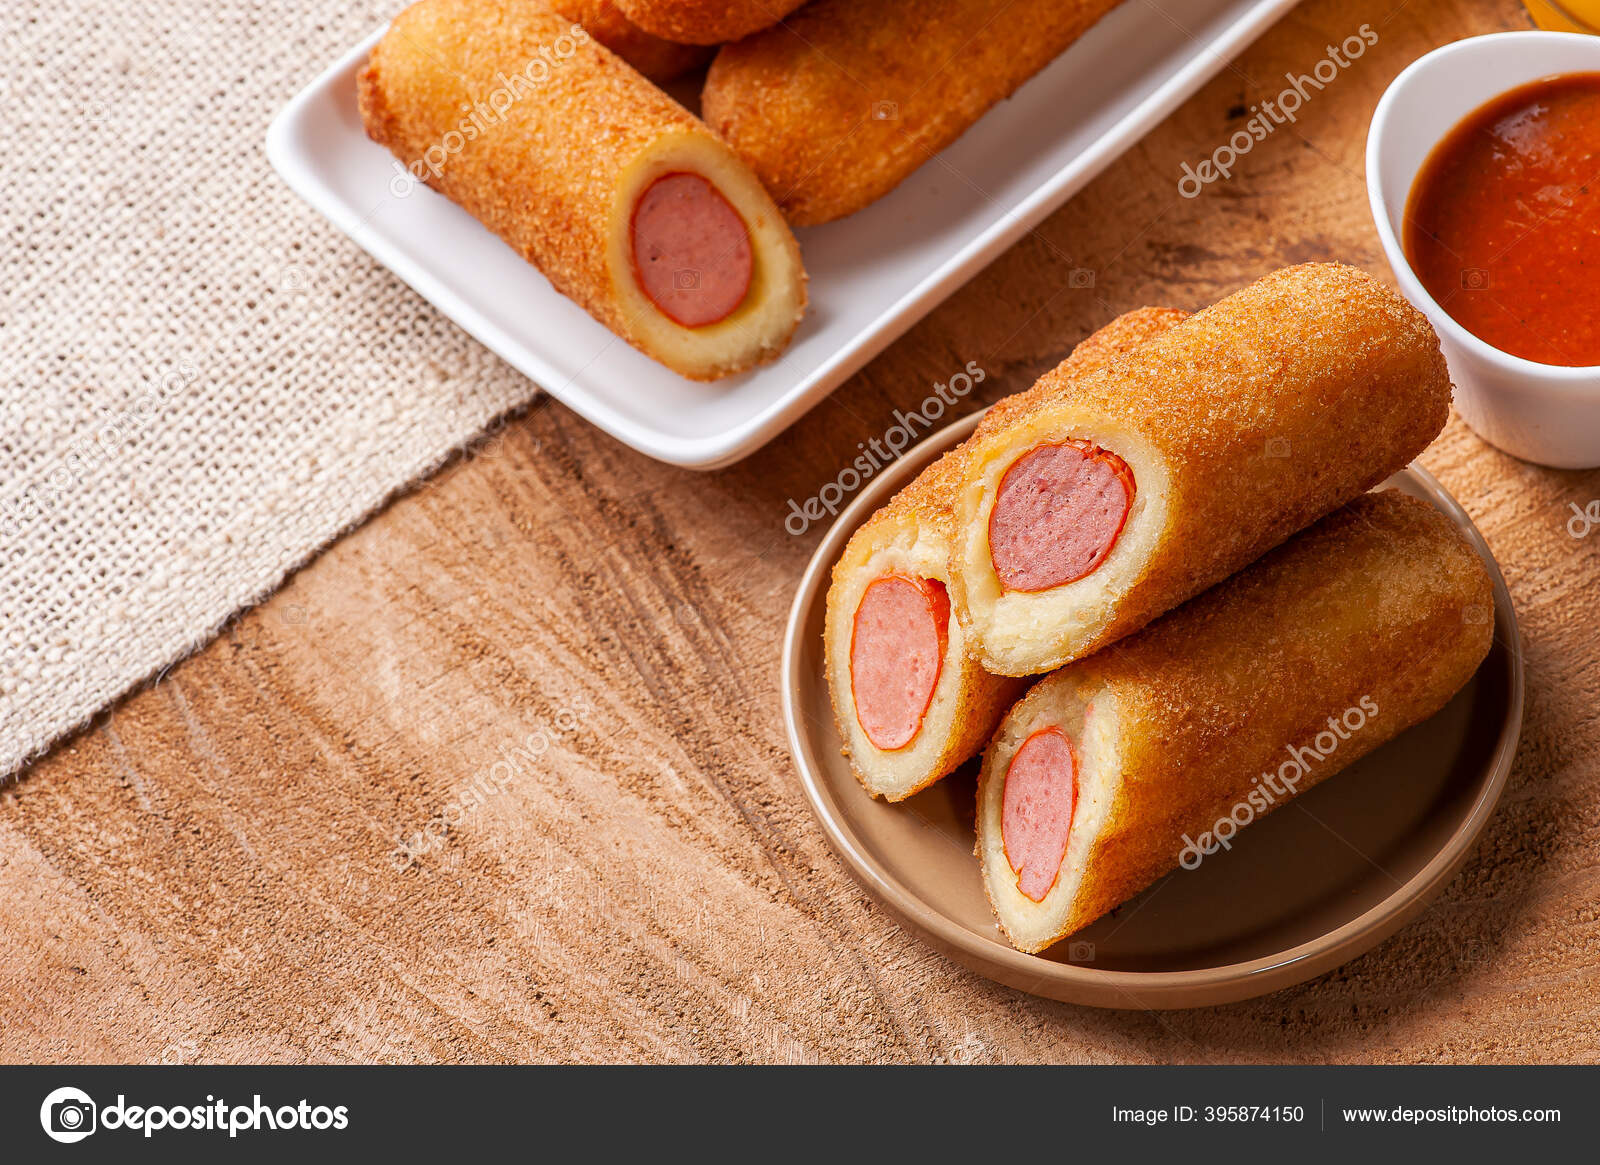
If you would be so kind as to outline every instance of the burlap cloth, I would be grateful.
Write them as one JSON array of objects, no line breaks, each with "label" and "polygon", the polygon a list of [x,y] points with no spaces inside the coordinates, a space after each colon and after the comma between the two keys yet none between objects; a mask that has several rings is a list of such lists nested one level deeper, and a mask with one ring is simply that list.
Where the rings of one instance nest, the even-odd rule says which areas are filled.
[{"label": "burlap cloth", "polygon": [[233,612],[261,597],[315,551],[535,390],[292,195],[267,164],[262,141],[273,114],[331,61],[404,5],[314,3],[310,0],[158,0],[128,5],[71,0],[51,6],[10,0],[0,7],[0,64],[7,115],[0,284],[0,439],[6,465],[0,492],[0,779],[129,688],[205,642]]}]

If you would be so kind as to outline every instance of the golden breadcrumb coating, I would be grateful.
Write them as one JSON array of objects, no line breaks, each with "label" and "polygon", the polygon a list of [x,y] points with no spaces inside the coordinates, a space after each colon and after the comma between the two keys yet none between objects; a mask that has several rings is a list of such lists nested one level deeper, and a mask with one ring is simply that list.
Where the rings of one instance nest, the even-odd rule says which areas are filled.
[{"label": "golden breadcrumb coating", "polygon": [[814,0],[777,27],[723,48],[713,62],[702,96],[702,116],[750,163],[793,224],[811,226],[849,215],[883,196],[1064,51],[1120,0]]},{"label": "golden breadcrumb coating", "polygon": [[744,37],[776,24],[801,5],[806,0],[616,0],[617,4],[634,23],[659,37],[684,44],[714,45]]},{"label": "golden breadcrumb coating", "polygon": [[597,41],[651,81],[658,83],[670,81],[706,63],[714,53],[710,46],[678,44],[655,36],[631,22],[612,0],[553,0],[553,7],[564,17],[579,24]]},{"label": "golden breadcrumb coating", "polygon": [[[983,670],[966,645],[958,622],[952,615],[948,650],[934,705],[911,747],[886,754],[875,748],[858,726],[850,686],[849,655],[855,610],[866,587],[892,565],[947,583],[950,527],[949,490],[959,480],[962,450],[959,446],[928,466],[855,532],[833,569],[825,628],[825,664],[838,732],[857,778],[870,793],[897,802],[933,784],[977,752],[992,733],[1002,714],[1015,702],[1028,681],[995,676]],[[1183,319],[1185,313],[1172,309],[1144,308],[1121,315],[1082,341],[1059,367],[1064,375],[1085,375]]]},{"label": "golden breadcrumb coating", "polygon": [[[1305,525],[1381,482],[1424,450],[1447,420],[1451,388],[1437,338],[1424,316],[1367,273],[1337,264],[1310,264],[1276,271],[1084,377],[1052,370],[1030,389],[995,406],[966,444],[962,485],[950,495],[955,517],[951,599],[959,618],[971,629],[985,667],[1002,675],[1038,674],[1111,643],[1243,566]],[[1128,519],[1105,561],[1082,579],[1038,592],[1007,591],[994,570],[987,531],[997,489],[1008,466],[1042,442],[1081,439],[1109,450],[1132,468],[1136,487]]]},{"label": "golden breadcrumb coating", "polygon": [[[1190,842],[1210,846],[1218,823],[1230,817],[1242,829],[1437,711],[1470,679],[1490,648],[1493,630],[1493,586],[1482,561],[1460,531],[1431,505],[1392,490],[1360,497],[1242,571],[1131,637],[1042,679],[1007,717],[985,757],[978,793],[978,850],[990,899],[1013,944],[1035,952],[1087,925],[1179,864],[1207,860]],[[1078,720],[1079,792],[1065,861],[1054,886],[1040,903],[1022,896],[1000,841],[1004,777],[1018,746],[1040,727]]]},{"label": "golden breadcrumb coating", "polygon": [[[450,197],[535,265],[555,287],[623,339],[688,378],[714,379],[775,358],[792,335],[805,306],[805,279],[794,237],[752,173],[697,119],[542,0],[421,0],[398,15],[359,76],[359,106],[368,135],[391,150],[412,175]],[[652,181],[673,171],[699,174],[732,205],[749,231],[754,275],[745,301],[722,321],[694,329],[674,323],[647,298],[634,273],[630,227],[634,205]]]}]

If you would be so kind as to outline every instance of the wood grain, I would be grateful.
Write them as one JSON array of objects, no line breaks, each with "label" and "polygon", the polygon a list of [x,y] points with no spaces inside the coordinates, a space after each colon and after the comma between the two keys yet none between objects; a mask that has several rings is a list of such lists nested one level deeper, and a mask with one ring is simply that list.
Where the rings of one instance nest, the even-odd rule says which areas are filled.
[{"label": "wood grain", "polygon": [[[1385,273],[1360,175],[1367,120],[1385,84],[1419,53],[1453,38],[1528,24],[1513,0],[1316,0],[1297,9],[1139,146],[763,453],[712,476],[672,469],[630,452],[547,400],[327,551],[270,601],[0,792],[0,1059],[121,1061],[1180,1061],[1197,1060],[1563,1061],[1596,1059],[1600,936],[1600,745],[1593,599],[1600,541],[1568,534],[1569,507],[1600,496],[1600,474],[1540,470],[1493,451],[1456,420],[1422,460],[1467,507],[1501,560],[1525,628],[1530,695],[1523,745],[1508,793],[1474,858],[1432,910],[1372,953],[1304,986],[1234,1007],[1161,1014],[1103,1012],[1040,1001],[987,983],[930,952],[864,897],[833,855],[806,809],[784,747],[776,691],[779,638],[792,588],[821,531],[785,532],[788,501],[810,497],[870,439],[971,359],[988,373],[971,407],[1025,386],[1097,325],[1138,304],[1204,305],[1279,264],[1336,257]],[[1365,21],[1380,42],[1220,182],[1187,200],[1175,191],[1182,163],[1210,154],[1289,70],[1304,71]]]}]

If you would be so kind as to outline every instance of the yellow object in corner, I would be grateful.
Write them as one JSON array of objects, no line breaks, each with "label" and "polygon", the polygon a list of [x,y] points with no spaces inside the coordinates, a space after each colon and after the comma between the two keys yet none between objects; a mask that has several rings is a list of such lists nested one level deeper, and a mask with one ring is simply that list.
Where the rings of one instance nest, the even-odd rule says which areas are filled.
[{"label": "yellow object in corner", "polygon": [[1547,30],[1600,34],[1600,0],[1525,0],[1525,4],[1536,24]]}]

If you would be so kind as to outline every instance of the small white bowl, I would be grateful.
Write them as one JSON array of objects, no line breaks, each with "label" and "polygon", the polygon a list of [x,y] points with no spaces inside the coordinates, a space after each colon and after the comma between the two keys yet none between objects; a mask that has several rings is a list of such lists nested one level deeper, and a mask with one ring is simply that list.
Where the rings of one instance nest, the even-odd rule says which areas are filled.
[{"label": "small white bowl", "polygon": [[1564,367],[1541,364],[1500,351],[1466,330],[1440,307],[1413,272],[1401,245],[1403,216],[1413,180],[1434,146],[1467,115],[1511,88],[1554,74],[1600,70],[1600,37],[1566,33],[1525,31],[1490,35],[1454,42],[1418,59],[1394,80],[1377,106],[1367,140],[1366,175],[1371,207],[1381,242],[1404,295],[1429,318],[1437,332],[1456,388],[1455,404],[1466,422],[1484,439],[1519,458],[1558,468],[1600,467],[1600,366]]}]

